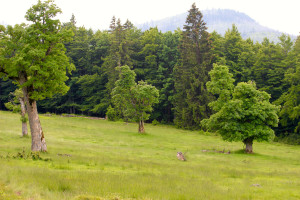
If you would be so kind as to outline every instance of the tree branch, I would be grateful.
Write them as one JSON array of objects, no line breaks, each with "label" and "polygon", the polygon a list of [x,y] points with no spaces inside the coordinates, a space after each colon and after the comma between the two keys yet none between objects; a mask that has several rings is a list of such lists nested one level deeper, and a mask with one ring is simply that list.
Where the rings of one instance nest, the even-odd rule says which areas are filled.
[{"label": "tree branch", "polygon": [[50,43],[50,46],[48,48],[46,52],[46,55],[47,57],[50,53],[52,49],[52,45]]},{"label": "tree branch", "polygon": [[7,75],[9,74],[5,71],[3,66],[0,66],[0,73],[2,73],[6,75]]}]

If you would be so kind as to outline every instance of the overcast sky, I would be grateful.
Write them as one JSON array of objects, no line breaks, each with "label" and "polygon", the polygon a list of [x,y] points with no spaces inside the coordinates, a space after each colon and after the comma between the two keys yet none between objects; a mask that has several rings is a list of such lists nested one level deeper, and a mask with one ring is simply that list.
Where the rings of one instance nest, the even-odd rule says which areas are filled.
[{"label": "overcast sky", "polygon": [[[83,25],[87,28],[90,28],[103,30],[108,28],[112,17],[121,18],[123,23],[127,18],[134,23],[140,23],[172,16],[183,13],[189,10],[194,1],[197,7],[201,10],[216,8],[214,9],[223,8],[232,9],[246,14],[262,25],[276,30],[295,35],[299,35],[300,29],[300,0],[56,0],[55,3],[62,9],[63,13],[59,18],[64,22],[68,22],[74,12],[78,27]],[[11,24],[25,22],[24,16],[28,8],[37,2],[37,0],[0,0],[0,25],[4,22]]]}]

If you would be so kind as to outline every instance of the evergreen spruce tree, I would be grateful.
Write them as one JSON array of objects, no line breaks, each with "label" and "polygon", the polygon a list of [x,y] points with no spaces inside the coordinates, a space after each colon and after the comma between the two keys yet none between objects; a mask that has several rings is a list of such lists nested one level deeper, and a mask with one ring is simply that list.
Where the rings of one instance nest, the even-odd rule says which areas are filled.
[{"label": "evergreen spruce tree", "polygon": [[172,73],[178,59],[179,55],[178,47],[179,41],[181,34],[181,30],[173,32],[175,33],[169,32],[163,34],[162,42],[159,54],[158,55],[159,64],[156,76],[156,88],[158,88],[160,92],[159,104],[155,105],[154,108],[153,114],[151,115],[151,119],[155,119],[163,123],[168,123],[173,122],[174,117],[173,106],[172,101],[174,93],[174,81]]},{"label": "evergreen spruce tree", "polygon": [[178,63],[174,70],[175,90],[174,101],[175,123],[178,127],[191,128],[198,128],[202,119],[209,117],[211,112],[207,104],[212,100],[212,96],[207,92],[206,83],[209,79],[208,73],[212,67],[211,63],[212,59],[211,43],[210,36],[207,30],[206,24],[203,20],[203,16],[194,3],[187,17],[182,34],[182,38],[179,46],[180,58]]},{"label": "evergreen spruce tree", "polygon": [[229,70],[230,70],[234,77],[233,78],[237,81],[235,82],[240,82],[241,77],[242,75],[242,71],[239,65],[238,64],[239,57],[241,54],[243,50],[243,40],[240,33],[238,31],[237,27],[234,25],[232,25],[232,29],[227,31],[225,34],[224,48],[224,52],[226,61],[226,65],[229,66]]},{"label": "evergreen spruce tree", "polygon": [[131,54],[130,47],[130,43],[127,39],[127,35],[133,27],[132,23],[131,23],[128,19],[124,25],[122,25],[120,19],[115,20],[117,18],[113,17],[111,22],[110,29],[110,45],[109,54],[108,56],[104,58],[104,62],[103,65],[105,73],[107,77],[108,81],[106,86],[109,94],[113,88],[115,83],[118,78],[118,72],[116,71],[116,67],[120,67],[124,65],[128,65],[128,66],[132,67],[133,64],[130,55]]},{"label": "evergreen spruce tree", "polygon": [[[284,92],[281,96],[276,102],[277,103],[283,105],[280,114],[281,119],[280,122],[281,128],[280,132],[290,133],[298,135],[298,139],[300,135],[300,37],[299,35],[292,50],[288,52],[289,64],[292,65],[285,74],[284,82],[286,82],[289,86],[286,92]],[[289,48],[283,48],[286,49],[291,49],[289,44],[285,46]],[[296,142],[298,141],[293,141]]]},{"label": "evergreen spruce tree", "polygon": [[265,38],[257,54],[257,58],[252,69],[253,76],[253,80],[256,82],[258,89],[265,91],[271,95],[271,102],[272,102],[279,98],[282,93],[287,89],[284,83],[284,75],[287,67],[284,62],[286,56],[283,54],[283,50],[279,44],[270,43],[268,39]]}]

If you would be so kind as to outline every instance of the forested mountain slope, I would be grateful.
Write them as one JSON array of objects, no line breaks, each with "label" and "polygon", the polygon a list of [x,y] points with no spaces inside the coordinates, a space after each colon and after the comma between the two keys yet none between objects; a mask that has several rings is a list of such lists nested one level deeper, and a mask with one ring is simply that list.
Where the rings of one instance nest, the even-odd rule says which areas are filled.
[{"label": "forested mountain slope", "polygon": [[[216,31],[220,34],[224,35],[226,31],[232,27],[232,24],[235,24],[244,39],[250,38],[255,41],[261,42],[266,36],[270,41],[278,42],[278,38],[282,33],[278,31],[265,27],[261,25],[247,15],[243,13],[228,9],[213,9],[211,10],[206,10],[202,11],[204,20],[207,24],[208,32]],[[182,29],[186,19],[187,13],[183,13],[178,15],[170,17],[156,21],[152,21],[137,25],[137,27],[142,29],[143,31],[148,29],[151,27],[156,27],[163,32],[172,31],[176,30],[178,28]],[[291,36],[292,40],[296,38],[295,36]]]}]

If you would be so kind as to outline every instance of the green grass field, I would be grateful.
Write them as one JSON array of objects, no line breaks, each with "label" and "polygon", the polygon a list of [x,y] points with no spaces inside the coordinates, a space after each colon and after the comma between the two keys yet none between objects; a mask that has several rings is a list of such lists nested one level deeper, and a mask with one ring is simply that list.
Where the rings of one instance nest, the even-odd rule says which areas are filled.
[{"label": "green grass field", "polygon": [[[21,123],[18,114],[0,111],[0,200],[15,199],[37,200],[42,199],[58,200],[65,199],[69,200],[136,199],[148,200],[153,199],[196,199],[293,199],[300,199],[300,146],[291,146],[278,143],[254,143],[254,154],[244,154],[242,150],[243,146],[242,142],[232,143],[222,141],[220,137],[201,133],[177,129],[171,126],[154,126],[146,124],[146,135],[137,134],[137,124],[130,124],[83,118],[69,118],[57,116],[40,116],[49,152],[40,154],[41,159],[32,159],[30,152],[31,138],[21,138]],[[176,157],[177,151],[186,152],[187,162],[179,161]],[[221,151],[224,149],[232,154],[223,154],[214,151]],[[25,158],[21,158],[23,150],[25,151]],[[211,150],[206,153],[202,150]]]}]

